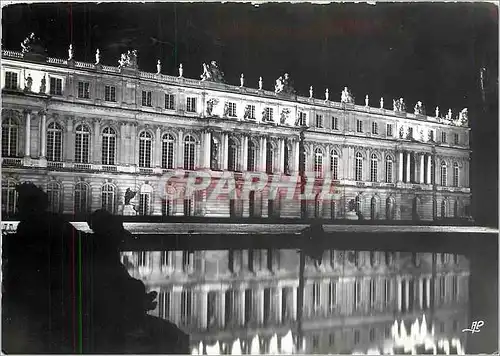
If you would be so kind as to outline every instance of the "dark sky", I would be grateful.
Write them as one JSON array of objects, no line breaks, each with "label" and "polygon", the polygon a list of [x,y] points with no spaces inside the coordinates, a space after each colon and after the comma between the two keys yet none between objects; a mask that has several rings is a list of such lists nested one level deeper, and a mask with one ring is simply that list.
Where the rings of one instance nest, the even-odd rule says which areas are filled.
[{"label": "dark sky", "polygon": [[[243,71],[248,86],[257,87],[258,77],[263,76],[265,89],[274,89],[274,80],[285,72],[290,73],[299,94],[308,95],[308,87],[313,84],[316,97],[323,97],[325,88],[329,87],[331,99],[339,101],[342,88],[347,85],[355,96],[358,104],[364,103],[364,96],[369,93],[373,107],[384,96],[387,108],[391,106],[393,97],[404,97],[410,112],[417,100],[421,100],[431,113],[438,104],[443,112],[451,108],[456,112],[464,107],[469,108],[473,132],[474,170],[472,180],[476,187],[477,216],[497,217],[498,164],[498,90],[498,11],[496,5],[483,3],[411,4],[344,4],[322,5],[300,4],[269,4],[256,7],[249,4],[191,4],[187,3],[131,4],[75,4],[15,5],[2,9],[3,48],[18,50],[24,37],[33,31],[45,42],[50,56],[66,58],[68,43],[73,42],[76,60],[93,61],[95,50],[99,47],[103,64],[116,65],[121,53],[129,49],[138,49],[141,70],[155,72],[157,58],[162,60],[164,74],[177,74],[177,64],[183,63],[186,77],[199,78],[202,63],[217,59],[228,83],[239,85],[239,76]],[[479,87],[479,69],[484,66],[488,69],[487,106],[482,105]]]}]

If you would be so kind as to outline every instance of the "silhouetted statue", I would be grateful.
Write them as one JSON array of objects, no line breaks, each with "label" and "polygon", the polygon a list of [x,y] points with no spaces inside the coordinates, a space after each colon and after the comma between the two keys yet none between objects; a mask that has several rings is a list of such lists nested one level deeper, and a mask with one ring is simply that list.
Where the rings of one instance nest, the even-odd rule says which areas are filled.
[{"label": "silhouetted statue", "polygon": [[147,294],[143,283],[131,277],[120,262],[119,248],[127,233],[118,217],[103,211],[94,212],[90,222],[95,234],[81,233],[60,216],[47,212],[48,198],[42,190],[29,182],[18,186],[18,199],[19,223],[16,234],[3,238],[3,263],[4,270],[2,308],[2,348],[5,353],[189,353],[189,338],[171,323],[147,314],[148,310],[154,309],[155,292]]}]

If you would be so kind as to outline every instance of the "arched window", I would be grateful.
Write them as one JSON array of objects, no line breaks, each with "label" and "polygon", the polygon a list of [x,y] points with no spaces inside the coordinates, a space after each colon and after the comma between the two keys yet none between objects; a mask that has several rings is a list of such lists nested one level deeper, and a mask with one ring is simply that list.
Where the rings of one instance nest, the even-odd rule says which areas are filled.
[{"label": "arched window", "polygon": [[106,127],[103,131],[102,136],[102,165],[115,165],[115,156],[116,138],[116,134],[114,130],[110,127]]},{"label": "arched window", "polygon": [[250,171],[255,171],[256,163],[256,154],[257,152],[255,143],[251,140],[249,140],[248,145],[248,159],[247,170]]},{"label": "arched window", "polygon": [[444,160],[443,162],[442,160],[441,165],[441,173],[440,182],[441,186],[446,186],[447,184],[447,166]]},{"label": "arched window", "polygon": [[195,149],[196,141],[194,137],[190,135],[187,135],[184,140],[184,169],[187,170],[194,170],[195,164]]},{"label": "arched window", "polygon": [[104,209],[108,211],[113,214],[115,213],[115,190],[114,186],[108,183],[109,184],[105,184],[102,188],[102,209]]},{"label": "arched window", "polygon": [[19,126],[17,121],[13,117],[8,117],[2,121],[2,157],[13,157],[17,155],[18,143],[18,138]]},{"label": "arched window", "polygon": [[75,129],[75,163],[89,163],[89,157],[90,135],[90,129],[85,125],[78,125]]},{"label": "arched window", "polygon": [[355,157],[356,161],[355,162],[355,180],[357,181],[361,181],[362,179],[363,158],[361,153],[359,152],[357,152]]},{"label": "arched window", "polygon": [[370,175],[370,181],[373,182],[377,182],[378,170],[378,159],[375,153],[371,155]]},{"label": "arched window", "polygon": [[162,140],[162,168],[165,169],[173,169],[174,167],[174,146],[175,140],[174,136],[168,133],[163,135]]},{"label": "arched window", "polygon": [[47,187],[48,205],[48,210],[55,213],[60,213],[61,208],[60,191],[60,185],[56,182],[53,181],[48,183]]},{"label": "arched window", "polygon": [[386,156],[385,175],[385,179],[386,183],[392,183],[393,179],[393,158],[390,156]]},{"label": "arched window", "polygon": [[47,153],[47,160],[49,161],[60,162],[62,159],[62,129],[60,125],[54,122],[53,122],[48,125],[47,134],[47,147],[46,145]]},{"label": "arched window", "polygon": [[361,203],[361,199],[359,195],[355,197],[355,203],[356,207],[355,208],[357,213],[361,213],[362,209]]},{"label": "arched window", "polygon": [[335,150],[334,149],[331,153],[330,168],[333,181],[334,180],[338,180],[339,160],[339,156],[337,151]]},{"label": "arched window", "polygon": [[273,173],[274,169],[274,156],[275,156],[274,152],[274,148],[272,144],[268,142],[266,148],[266,173],[271,174]]},{"label": "arched window", "polygon": [[316,178],[321,178],[323,173],[323,153],[320,148],[316,148],[315,151],[315,158],[314,169]]},{"label": "arched window", "polygon": [[441,216],[442,218],[446,218],[447,216],[447,204],[446,200],[442,200],[441,207]]},{"label": "arched window", "polygon": [[392,197],[388,197],[386,200],[386,219],[390,220],[394,220],[395,218],[395,210],[394,201]]},{"label": "arched window", "polygon": [[138,214],[141,215],[150,215],[151,211],[151,205],[153,189],[150,185],[144,184],[141,188],[140,192],[139,201],[139,209]]},{"label": "arched window", "polygon": [[85,214],[89,212],[89,201],[88,196],[89,194],[88,185],[82,182],[80,182],[75,185],[74,196],[74,213],[77,214]]},{"label": "arched window", "polygon": [[13,181],[5,178],[2,182],[2,214],[13,214],[17,212],[17,203],[18,195],[16,189],[16,183]]},{"label": "arched window", "polygon": [[229,138],[228,143],[228,162],[227,166],[229,171],[236,171],[237,169],[237,151],[238,147],[234,139],[233,138]]},{"label": "arched window", "polygon": [[454,187],[458,187],[459,185],[459,166],[457,162],[454,162],[453,167],[453,185]]},{"label": "arched window", "polygon": [[377,199],[374,197],[372,197],[370,207],[370,215],[372,220],[376,220],[377,218],[378,212],[377,203]]},{"label": "arched window", "polygon": [[145,131],[144,131],[140,133],[139,138],[139,167],[142,167],[147,168],[151,167],[152,140],[152,136],[149,132]]}]

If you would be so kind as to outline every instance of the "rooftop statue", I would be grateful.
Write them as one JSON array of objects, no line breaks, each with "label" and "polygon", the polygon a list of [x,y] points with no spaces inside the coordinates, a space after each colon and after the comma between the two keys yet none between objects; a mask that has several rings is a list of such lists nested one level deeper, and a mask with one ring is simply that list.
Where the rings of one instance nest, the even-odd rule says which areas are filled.
[{"label": "rooftop statue", "polygon": [[435,110],[435,117],[438,118],[440,114],[438,105]]},{"label": "rooftop statue", "polygon": [[383,97],[381,97],[380,102],[380,108],[383,109],[384,107],[384,101]]},{"label": "rooftop statue", "polygon": [[159,60],[157,60],[157,74],[160,74],[161,72],[161,61]]},{"label": "rooftop statue", "polygon": [[68,60],[70,61],[74,59],[73,57],[74,57],[73,47],[72,44],[70,44],[68,50]]},{"label": "rooftop statue", "polygon": [[367,94],[365,97],[365,106],[368,107],[369,105],[369,97]]},{"label": "rooftop statue", "polygon": [[328,87],[325,91],[325,101],[328,101],[329,99],[329,91]]},{"label": "rooftop statue", "polygon": [[240,87],[243,87],[244,85],[244,74],[242,73],[240,77]]},{"label": "rooftop statue", "polygon": [[294,94],[295,92],[292,85],[290,77],[288,73],[285,73],[284,76],[280,76],[276,81],[275,88],[275,93]]},{"label": "rooftop statue", "polygon": [[263,81],[262,77],[259,77],[259,83],[258,81],[259,89],[260,90],[262,90],[263,86]]},{"label": "rooftop statue", "polygon": [[96,65],[100,64],[100,51],[101,50],[97,49],[95,55],[95,63]]},{"label": "rooftop statue", "polygon": [[27,37],[25,38],[21,44],[21,49],[23,54],[31,53],[40,54],[45,54],[45,49],[42,44],[39,38],[34,35],[36,34],[32,33]]},{"label": "rooftop statue", "polygon": [[452,119],[452,111],[450,108],[446,116],[445,117],[446,120],[451,121]]},{"label": "rooftop statue", "polygon": [[393,111],[400,112],[406,112],[406,106],[403,98],[401,98],[397,100],[393,100]]},{"label": "rooftop statue", "polygon": [[354,104],[354,98],[352,94],[348,88],[346,87],[345,87],[341,94],[341,102],[343,103],[347,103]]},{"label": "rooftop statue", "polygon": [[136,69],[138,68],[137,63],[137,50],[134,50],[130,51],[130,50],[126,52],[128,53],[122,53],[120,59],[118,63],[120,68],[125,68]]},{"label": "rooftop statue", "polygon": [[179,77],[183,77],[183,66],[181,63],[179,66]]},{"label": "rooftop statue", "polygon": [[203,71],[201,75],[201,80],[203,81],[207,81],[223,83],[224,81],[224,73],[220,70],[216,61],[212,61],[208,66],[205,62],[202,66],[203,67]]},{"label": "rooftop statue", "polygon": [[310,86],[309,91],[309,98],[313,98],[313,86]]},{"label": "rooftop statue", "polygon": [[415,106],[414,109],[414,114],[417,115],[424,115],[425,113],[423,105],[421,101],[418,101]]},{"label": "rooftop statue", "polygon": [[458,118],[456,121],[456,123],[457,125],[467,127],[468,125],[468,110],[469,109],[465,108],[464,109],[460,111]]}]

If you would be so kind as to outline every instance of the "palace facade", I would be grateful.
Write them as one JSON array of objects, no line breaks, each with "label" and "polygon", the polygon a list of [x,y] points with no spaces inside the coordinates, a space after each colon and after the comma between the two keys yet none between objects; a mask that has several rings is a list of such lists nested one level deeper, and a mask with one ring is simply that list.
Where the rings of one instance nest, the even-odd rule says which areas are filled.
[{"label": "palace facade", "polygon": [[[419,318],[420,331],[424,314],[428,336],[437,343],[442,339],[459,339],[465,347],[465,334],[460,331],[468,327],[469,275],[469,262],[464,256],[449,254],[383,252],[326,250],[323,254],[322,264],[318,266],[312,260],[306,259],[302,331],[305,342],[303,353],[347,353],[396,347],[392,327],[398,321],[398,334],[405,333],[409,338],[416,337],[412,325]],[[260,342],[260,351],[256,354],[268,354],[272,336],[276,334],[280,341],[291,329],[293,336],[297,335],[299,272],[299,254],[296,250],[275,249],[271,250],[159,251],[122,252],[122,260],[131,275],[143,281],[149,290],[158,292],[158,307],[150,314],[171,320],[190,335],[192,348],[198,348],[200,341],[206,346],[218,344],[222,354],[231,354],[234,343],[240,340],[243,354],[253,354],[252,341],[257,335]],[[401,321],[405,324],[406,332],[402,332]]]},{"label": "palace facade", "polygon": [[[161,74],[160,63],[156,74],[138,70],[136,51],[122,55],[119,66],[102,65],[97,52],[95,64],[75,61],[71,49],[68,59],[50,58],[37,47],[23,44],[23,52],[3,50],[2,67],[2,211],[9,216],[16,210],[15,184],[30,181],[44,188],[49,196],[51,210],[77,216],[103,207],[114,213],[122,213],[127,187],[138,194],[130,201],[139,215],[298,217],[303,216],[342,220],[351,205],[365,219],[429,220],[470,215],[469,169],[470,165],[469,134],[466,109],[461,111],[457,119],[450,112],[444,117],[437,112],[428,117],[419,101],[413,113],[407,113],[402,99],[394,100],[392,109],[384,108],[383,99],[373,108],[366,97],[364,105],[355,104],[352,95],[345,89],[339,102],[331,101],[327,90],[323,99],[314,98],[312,87],[308,98],[283,89],[283,79],[273,92],[263,89],[262,77],[256,89],[244,82],[243,75],[239,87],[219,82],[206,65],[203,80],[183,78],[182,67],[178,76]],[[247,172],[265,172],[274,179],[295,183],[302,171],[320,182],[329,176],[337,192],[334,199],[324,200],[318,195],[301,205],[299,199],[287,198],[286,187],[273,194],[266,188],[239,199],[210,199],[210,188],[183,199],[169,199],[164,191],[183,191],[186,183],[183,172],[206,170],[215,182],[228,171],[238,179]],[[177,177],[165,187],[164,174],[176,172]]]}]

